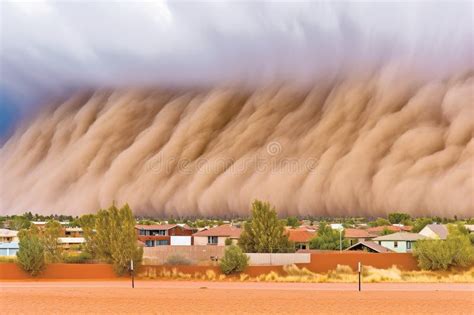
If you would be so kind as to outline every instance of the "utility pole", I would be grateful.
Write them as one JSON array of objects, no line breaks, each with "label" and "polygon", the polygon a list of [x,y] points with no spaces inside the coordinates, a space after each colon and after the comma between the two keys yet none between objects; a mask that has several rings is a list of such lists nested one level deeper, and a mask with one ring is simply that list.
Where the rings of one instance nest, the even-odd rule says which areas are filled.
[{"label": "utility pole", "polygon": [[361,291],[361,271],[362,267],[361,262],[358,262],[358,291]]}]

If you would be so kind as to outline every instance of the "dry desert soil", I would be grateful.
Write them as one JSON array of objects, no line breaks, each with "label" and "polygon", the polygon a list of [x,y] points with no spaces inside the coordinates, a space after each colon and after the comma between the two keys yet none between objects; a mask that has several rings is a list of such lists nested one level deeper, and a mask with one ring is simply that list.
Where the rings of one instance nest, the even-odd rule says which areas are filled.
[{"label": "dry desert soil", "polygon": [[358,292],[356,284],[332,284],[223,282],[159,281],[137,281],[134,290],[127,281],[10,281],[0,283],[0,309],[3,314],[26,313],[37,314],[60,313],[101,313],[184,314],[196,313],[201,314],[451,314],[474,314],[474,284],[364,284],[362,292]]}]

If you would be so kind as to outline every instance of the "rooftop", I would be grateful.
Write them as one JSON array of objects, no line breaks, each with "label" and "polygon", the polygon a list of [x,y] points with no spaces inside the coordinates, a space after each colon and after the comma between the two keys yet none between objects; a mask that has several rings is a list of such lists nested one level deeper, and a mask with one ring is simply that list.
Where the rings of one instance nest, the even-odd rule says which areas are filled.
[{"label": "rooftop", "polygon": [[81,237],[59,237],[58,240],[59,243],[64,244],[80,244],[85,243],[85,238]]},{"label": "rooftop", "polygon": [[364,241],[360,242],[357,242],[359,243],[353,245],[346,249],[346,251],[350,250],[354,250],[355,248],[360,247],[360,246],[369,248],[379,253],[383,253],[392,252],[391,250],[376,243],[372,241]]},{"label": "rooftop", "polygon": [[135,228],[141,230],[168,230],[178,226],[180,227],[182,227],[177,224],[155,224],[151,225],[135,225]]},{"label": "rooftop", "polygon": [[346,239],[347,238],[372,238],[378,236],[368,232],[366,229],[360,229],[348,228],[344,230]]},{"label": "rooftop", "polygon": [[441,224],[428,224],[430,225],[426,225],[425,228],[428,228],[436,234],[440,239],[445,240],[447,237],[449,232],[446,226]]},{"label": "rooftop", "polygon": [[311,232],[307,230],[291,229],[289,229],[288,231],[287,229],[289,240],[294,242],[297,243],[305,243],[310,241],[316,234],[315,232]]},{"label": "rooftop", "polygon": [[406,231],[406,232],[411,231],[412,227],[410,226],[399,226],[388,225],[384,226],[380,226],[368,228],[367,231],[370,233],[380,234],[382,231],[386,229],[393,232],[397,232]]},{"label": "rooftop", "polygon": [[402,232],[398,232],[391,234],[377,237],[372,240],[377,241],[415,241],[428,238],[424,236],[416,233]]},{"label": "rooftop", "polygon": [[1,228],[0,231],[0,237],[13,237],[17,236],[18,232],[19,231],[6,229]]},{"label": "rooftop", "polygon": [[230,237],[239,238],[242,230],[239,228],[235,226],[229,224],[225,224],[223,225],[217,226],[209,229],[200,231],[193,234],[193,236],[215,236]]}]

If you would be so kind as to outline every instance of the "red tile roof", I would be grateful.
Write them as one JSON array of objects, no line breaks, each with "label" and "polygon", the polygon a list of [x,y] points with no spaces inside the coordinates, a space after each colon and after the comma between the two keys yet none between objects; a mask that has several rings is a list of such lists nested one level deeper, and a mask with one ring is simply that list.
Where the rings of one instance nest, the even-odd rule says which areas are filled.
[{"label": "red tile roof", "polygon": [[311,232],[306,230],[294,229],[290,229],[286,231],[288,232],[289,240],[294,242],[297,243],[305,243],[310,241],[316,234],[315,232]]},{"label": "red tile roof", "polygon": [[212,236],[231,237],[236,238],[240,237],[240,235],[242,231],[241,229],[235,226],[228,224],[223,224],[225,225],[218,226],[205,230],[200,231],[193,234],[193,236]]},{"label": "red tile roof", "polygon": [[376,227],[372,227],[367,229],[368,232],[374,234],[380,234],[385,229],[387,229],[393,232],[410,231],[411,231],[412,227],[410,226],[401,226],[403,227],[397,226],[380,226]]},{"label": "red tile roof", "polygon": [[369,233],[367,230],[363,229],[346,228],[348,229],[344,229],[344,234],[346,238],[372,238],[377,236],[377,235]]}]

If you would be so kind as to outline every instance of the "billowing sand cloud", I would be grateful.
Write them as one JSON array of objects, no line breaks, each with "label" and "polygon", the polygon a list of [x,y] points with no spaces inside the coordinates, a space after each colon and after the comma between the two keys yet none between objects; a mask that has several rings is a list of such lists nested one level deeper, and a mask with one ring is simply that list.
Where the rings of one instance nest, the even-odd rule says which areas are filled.
[{"label": "billowing sand cloud", "polygon": [[217,216],[247,215],[250,201],[257,197],[272,202],[282,214],[315,215],[381,215],[391,211],[406,211],[413,215],[470,216],[474,213],[473,198],[474,132],[473,74],[459,75],[447,80],[417,83],[386,70],[369,77],[321,82],[306,90],[284,84],[251,90],[234,87],[199,90],[144,89],[102,90],[77,94],[63,103],[42,112],[24,128],[18,130],[0,150],[1,195],[0,211],[5,214],[28,210],[46,213],[86,213],[108,206],[112,201],[129,202],[138,215]]}]

